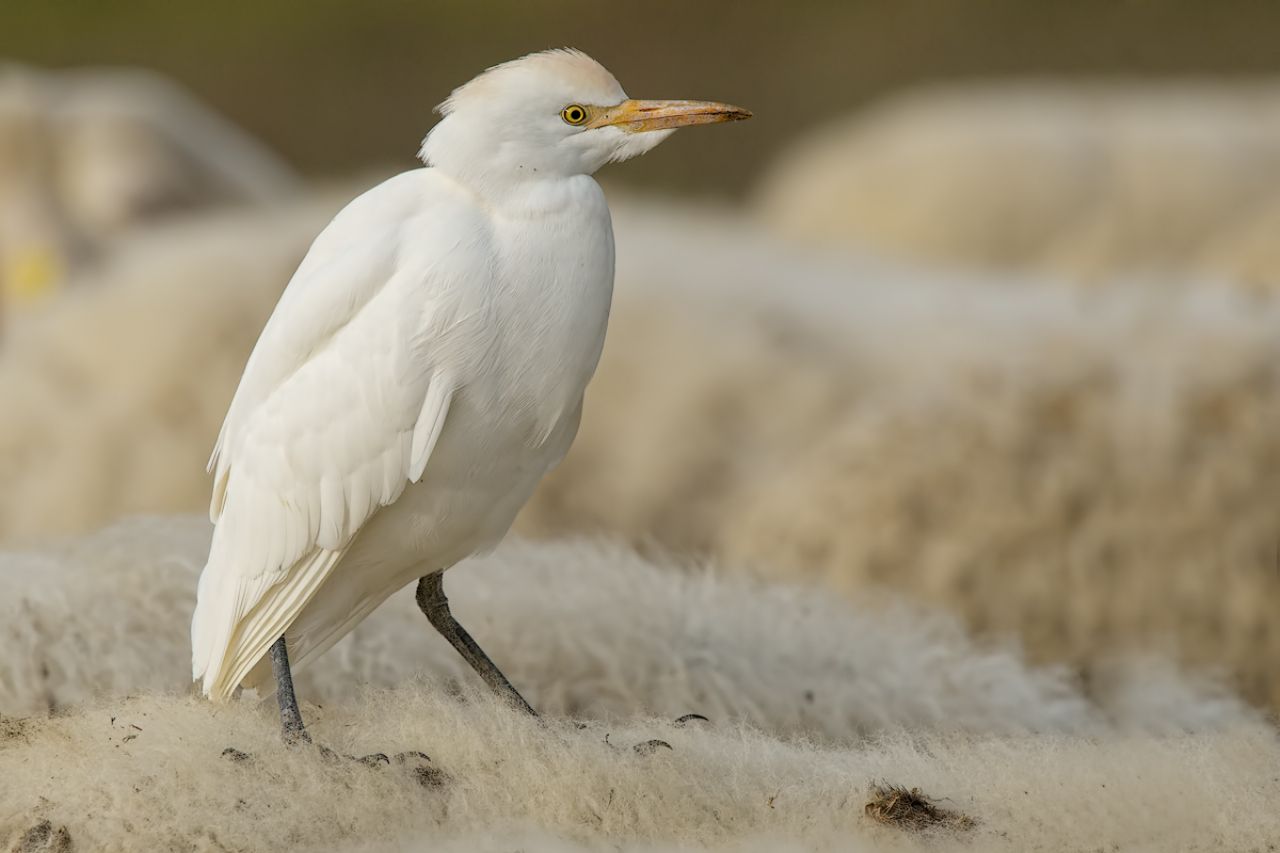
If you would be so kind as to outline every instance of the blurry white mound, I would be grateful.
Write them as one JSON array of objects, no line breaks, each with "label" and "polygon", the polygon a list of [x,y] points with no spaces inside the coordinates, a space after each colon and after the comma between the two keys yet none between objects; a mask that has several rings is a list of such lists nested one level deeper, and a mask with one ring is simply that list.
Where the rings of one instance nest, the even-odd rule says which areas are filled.
[{"label": "blurry white mound", "polygon": [[[188,217],[129,234],[98,264],[75,275],[75,287],[0,342],[0,477],[0,542],[91,531],[112,519],[137,512],[196,511],[206,507],[210,485],[204,467],[252,345],[311,240],[344,203],[375,180],[314,192],[287,205]],[[687,303],[706,308],[695,296],[713,283],[694,279],[687,299],[691,275],[680,271],[685,262],[731,279],[749,271],[761,292],[777,268],[751,269],[749,259],[734,259],[739,247],[760,237],[725,224],[719,216],[663,206],[630,216],[624,203],[615,207],[621,217],[617,327],[624,343],[606,346],[605,363],[643,361],[650,348],[662,349],[666,322],[679,322]],[[753,338],[758,330],[739,326],[739,315],[706,324],[695,360],[716,352],[719,339]],[[714,223],[706,245],[678,235],[704,222]],[[664,377],[651,373],[630,378],[651,385]],[[656,496],[637,494],[632,502],[649,504]],[[802,267],[787,274],[804,278],[810,271]],[[643,323],[640,340],[627,331]],[[611,393],[597,382],[590,394]]]},{"label": "blurry white mound", "polygon": [[609,339],[576,445],[522,517],[522,530],[542,534],[597,528],[684,551],[702,551],[782,577],[821,582],[850,593],[881,585],[953,610],[985,635],[1016,635],[1037,660],[1068,661],[1089,668],[1119,649],[1159,649],[1201,665],[1222,666],[1256,700],[1280,704],[1280,624],[1274,612],[1280,589],[1273,558],[1280,535],[1280,479],[1272,475],[1280,450],[1280,303],[1208,282],[1119,280],[1113,286],[1085,292],[1045,278],[926,274],[778,244],[731,222],[669,208],[624,206],[618,210],[619,292]]},{"label": "blurry white mound", "polygon": [[236,203],[259,203],[282,198],[297,189],[294,174],[278,157],[165,78],[147,71],[123,69],[44,71],[13,64],[0,64],[0,295],[0,309],[37,298],[65,281],[67,274],[93,250],[132,227],[177,212]]},{"label": "blurry white mound", "polygon": [[[0,731],[0,845],[12,850],[294,850],[585,853],[705,851],[837,853],[987,851],[1263,851],[1279,836],[1280,750],[1273,729],[1254,723],[1218,732],[1163,738],[1142,735],[981,737],[931,734],[888,736],[851,744],[821,745],[782,740],[725,722],[678,727],[667,721],[632,718],[578,726],[558,718],[539,723],[472,696],[452,697],[433,684],[410,684],[325,708],[311,717],[314,737],[343,754],[419,750],[430,757],[371,768],[349,761],[324,762],[313,751],[284,748],[270,710],[167,697],[113,700],[44,719],[7,720]],[[871,788],[888,784],[921,789],[943,812],[912,807],[896,813]],[[221,756],[229,745],[249,755],[238,762]],[[632,745],[653,740],[666,743],[639,755]]]},{"label": "blurry white mound", "polygon": [[[792,247],[718,212],[614,200],[618,240],[618,297],[600,372],[590,388],[579,441],[519,521],[522,531],[540,536],[603,531],[639,544],[705,554],[857,595],[869,586],[884,586],[953,610],[984,635],[1017,637],[1036,660],[1069,662],[1100,678],[1099,664],[1119,651],[1156,648],[1198,665],[1221,665],[1253,701],[1280,703],[1280,622],[1273,617],[1280,577],[1272,568],[1280,527],[1280,479],[1271,475],[1280,449],[1280,303],[1207,282],[1129,281],[1087,292],[1046,279],[927,273]],[[269,213],[201,217],[130,236],[101,268],[0,348],[0,541],[93,530],[122,513],[204,511],[210,489],[203,465],[254,339],[310,239],[343,201],[336,193]]]},{"label": "blurry white mound", "polygon": [[1259,240],[1247,238],[1280,208],[1280,83],[1270,80],[1251,83],[1083,84],[1020,82],[932,87],[901,95],[841,123],[818,130],[783,155],[761,184],[757,212],[779,232],[810,242],[847,243],[936,262],[985,267],[1042,267],[1089,279],[1124,270],[1197,270],[1240,278],[1248,283],[1280,288],[1280,266]]},{"label": "blurry white mound", "polygon": [[210,215],[156,226],[123,239],[101,263],[76,275],[77,286],[14,329],[0,346],[0,477],[0,540],[93,529],[116,515],[142,510],[195,509],[208,503],[208,483],[203,470],[220,423],[251,348],[283,288],[316,233],[342,204],[342,197],[319,194],[304,202],[265,211]]},{"label": "blurry white mound", "polygon": [[[1209,730],[1255,719],[1254,713],[1213,685],[1188,680],[1155,663],[1118,675],[1096,692],[1095,706],[1058,671],[1028,668],[1013,651],[974,645],[948,616],[873,597],[856,607],[816,589],[756,581],[743,574],[644,559],[623,547],[578,540],[538,544],[513,538],[492,555],[469,561],[448,575],[450,595],[458,616],[537,708],[556,716],[613,719],[640,714],[673,718],[696,711],[718,721],[746,722],[776,734],[847,742],[883,730],[991,733]],[[189,625],[197,576],[207,552],[210,527],[202,518],[172,517],[128,521],[94,535],[37,551],[0,553],[0,621],[9,633],[0,661],[0,714],[60,710],[87,699],[184,688],[189,682]],[[466,687],[480,683],[416,608],[411,587],[393,598],[332,651],[298,674],[302,698],[325,705],[349,698],[362,686],[394,687],[422,674]]]}]

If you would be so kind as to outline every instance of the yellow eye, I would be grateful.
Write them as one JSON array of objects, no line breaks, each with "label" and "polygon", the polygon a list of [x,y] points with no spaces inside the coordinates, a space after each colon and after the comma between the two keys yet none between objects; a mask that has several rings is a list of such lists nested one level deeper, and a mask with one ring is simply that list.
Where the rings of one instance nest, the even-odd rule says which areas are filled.
[{"label": "yellow eye", "polygon": [[586,108],[580,105],[574,104],[566,107],[562,110],[561,115],[562,119],[567,123],[575,126],[582,125],[587,120],[588,114]]}]

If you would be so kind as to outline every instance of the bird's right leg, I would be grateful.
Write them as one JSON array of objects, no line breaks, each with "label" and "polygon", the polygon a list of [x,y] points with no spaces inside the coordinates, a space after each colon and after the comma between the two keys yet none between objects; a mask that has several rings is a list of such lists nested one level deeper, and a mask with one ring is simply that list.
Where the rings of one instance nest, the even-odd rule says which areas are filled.
[{"label": "bird's right leg", "polygon": [[473,669],[499,697],[518,710],[522,710],[533,716],[538,716],[533,709],[463,627],[453,617],[442,585],[443,571],[420,578],[416,593],[416,600],[420,608],[437,631],[448,640]]},{"label": "bird's right leg", "polygon": [[295,694],[289,662],[285,638],[281,636],[270,648],[273,673],[277,683],[277,697],[281,716],[283,737],[287,744],[311,743],[311,738],[305,728]]}]

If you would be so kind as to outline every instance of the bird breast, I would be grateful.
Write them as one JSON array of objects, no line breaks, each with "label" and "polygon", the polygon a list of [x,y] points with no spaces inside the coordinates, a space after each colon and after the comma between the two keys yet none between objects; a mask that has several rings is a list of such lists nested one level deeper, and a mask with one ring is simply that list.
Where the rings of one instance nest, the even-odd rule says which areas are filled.
[{"label": "bird breast", "polygon": [[554,433],[564,417],[575,416],[585,389],[596,367],[603,347],[612,293],[614,268],[614,242],[608,209],[599,186],[588,176],[554,181],[519,202],[500,208],[493,214],[497,282],[487,314],[492,333],[488,368],[462,391],[480,408],[525,432],[530,443],[538,446]]}]

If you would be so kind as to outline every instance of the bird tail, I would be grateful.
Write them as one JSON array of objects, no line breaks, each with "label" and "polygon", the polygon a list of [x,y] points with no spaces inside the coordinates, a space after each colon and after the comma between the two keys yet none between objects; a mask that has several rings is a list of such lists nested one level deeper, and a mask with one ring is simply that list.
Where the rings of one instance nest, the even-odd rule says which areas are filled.
[{"label": "bird tail", "polygon": [[246,578],[233,575],[217,564],[216,547],[200,578],[197,603],[192,623],[192,676],[202,694],[215,701],[228,701],[271,647],[285,632],[318,590],[346,550],[315,549],[263,585],[261,578]]}]

